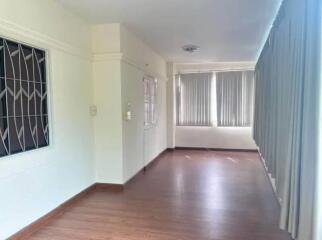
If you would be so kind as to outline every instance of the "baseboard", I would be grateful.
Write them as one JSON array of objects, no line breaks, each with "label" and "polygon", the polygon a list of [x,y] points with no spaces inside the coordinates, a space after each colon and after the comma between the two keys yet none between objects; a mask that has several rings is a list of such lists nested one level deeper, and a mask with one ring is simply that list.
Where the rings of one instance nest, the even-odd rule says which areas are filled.
[{"label": "baseboard", "polygon": [[125,187],[136,179],[139,175],[144,173],[147,169],[151,168],[157,161],[158,159],[159,161],[160,157],[168,151],[171,151],[168,148],[164,150],[160,153],[152,160],[145,166],[141,169],[133,176],[128,180],[126,181],[124,185]]},{"label": "baseboard", "polygon": [[152,160],[145,166],[145,169],[149,169],[150,168],[156,163],[157,163],[158,160],[160,160],[162,155],[169,151],[169,149],[167,148],[165,149],[161,152]]},{"label": "baseboard", "polygon": [[124,185],[122,184],[117,184],[101,183],[96,183],[95,186],[95,191],[101,191],[118,192],[122,192],[124,189]]},{"label": "baseboard", "polygon": [[73,197],[63,203],[42,217],[38,219],[21,230],[10,237],[9,236],[8,240],[21,240],[26,238],[30,236],[34,233],[36,232],[51,221],[60,215],[69,208],[76,204],[79,200],[83,199],[86,195],[92,192],[96,191],[100,192],[101,191],[115,192],[119,192],[123,191],[125,185],[119,184],[96,183],[95,183],[82,191]]},{"label": "baseboard", "polygon": [[280,198],[278,196],[275,183],[274,182],[275,179],[273,179],[268,171],[268,170],[265,159],[262,156],[259,150],[258,149],[258,153],[259,159],[262,165],[266,176],[270,186],[271,186],[272,191],[279,206],[281,207],[282,203]]},{"label": "baseboard", "polygon": [[136,177],[157,162],[163,154],[170,150],[165,149],[146,166],[129,180],[124,184],[96,183],[90,186],[79,193],[73,197],[69,199],[45,215],[22,229],[18,232],[9,237],[8,240],[21,240],[27,238],[39,230],[44,226],[57,217],[63,213],[69,208],[76,204],[80,200],[82,199],[88,194],[95,191],[100,192],[121,192],[125,189],[126,185],[135,180]]},{"label": "baseboard", "polygon": [[173,149],[178,150],[199,150],[206,151],[204,150],[209,151],[221,151],[238,152],[253,152],[257,153],[259,151],[256,149],[236,149],[220,148],[211,148],[195,147],[176,147]]},{"label": "baseboard", "polygon": [[88,194],[92,192],[96,189],[96,184],[93,184],[76,195],[63,203],[45,215],[22,229],[7,239],[12,240],[19,240],[24,239],[30,236],[34,233],[36,232],[55,218],[62,214],[67,209],[72,206],[78,201],[85,197]]}]

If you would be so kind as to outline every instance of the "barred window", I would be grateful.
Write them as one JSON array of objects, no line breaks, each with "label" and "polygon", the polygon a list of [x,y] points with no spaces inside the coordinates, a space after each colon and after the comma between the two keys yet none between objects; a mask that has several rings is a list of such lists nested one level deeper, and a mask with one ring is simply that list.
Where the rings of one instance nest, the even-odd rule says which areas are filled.
[{"label": "barred window", "polygon": [[6,39],[0,38],[0,156],[4,156],[33,149],[44,147],[49,145],[49,128],[48,119],[47,96],[46,61],[46,55],[45,51]]}]

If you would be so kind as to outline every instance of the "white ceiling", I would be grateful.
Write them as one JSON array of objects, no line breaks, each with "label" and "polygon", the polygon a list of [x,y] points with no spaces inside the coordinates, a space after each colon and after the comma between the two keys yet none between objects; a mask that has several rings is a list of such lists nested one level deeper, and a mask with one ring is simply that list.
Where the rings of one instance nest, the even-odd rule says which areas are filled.
[{"label": "white ceiling", "polygon": [[[70,9],[83,17],[92,23],[110,23],[121,22],[130,30],[166,59],[167,61],[182,62],[220,62],[243,61],[256,61],[264,41],[280,4],[281,0],[57,0]],[[200,50],[196,53],[191,54],[183,52],[181,47],[186,44],[195,44],[200,46]]]}]

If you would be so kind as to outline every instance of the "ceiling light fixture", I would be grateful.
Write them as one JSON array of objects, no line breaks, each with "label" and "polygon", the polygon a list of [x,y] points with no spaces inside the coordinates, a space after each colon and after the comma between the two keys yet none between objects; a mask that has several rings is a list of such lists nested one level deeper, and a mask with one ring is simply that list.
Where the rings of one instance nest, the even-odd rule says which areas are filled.
[{"label": "ceiling light fixture", "polygon": [[200,47],[196,45],[188,44],[190,45],[184,45],[182,48],[183,50],[190,53],[194,53],[196,51],[200,49]]}]

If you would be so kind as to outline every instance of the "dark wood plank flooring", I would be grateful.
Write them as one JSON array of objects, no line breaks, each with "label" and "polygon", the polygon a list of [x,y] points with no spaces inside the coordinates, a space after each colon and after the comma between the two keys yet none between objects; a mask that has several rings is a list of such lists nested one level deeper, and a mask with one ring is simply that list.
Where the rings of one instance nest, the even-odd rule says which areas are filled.
[{"label": "dark wood plank flooring", "polygon": [[205,240],[289,240],[288,234],[278,229],[279,207],[260,161],[256,153],[185,150],[177,150],[163,155],[145,174],[141,174],[128,184],[123,193],[93,192],[63,214],[29,238],[31,240],[69,240],[73,239],[82,240]]}]

